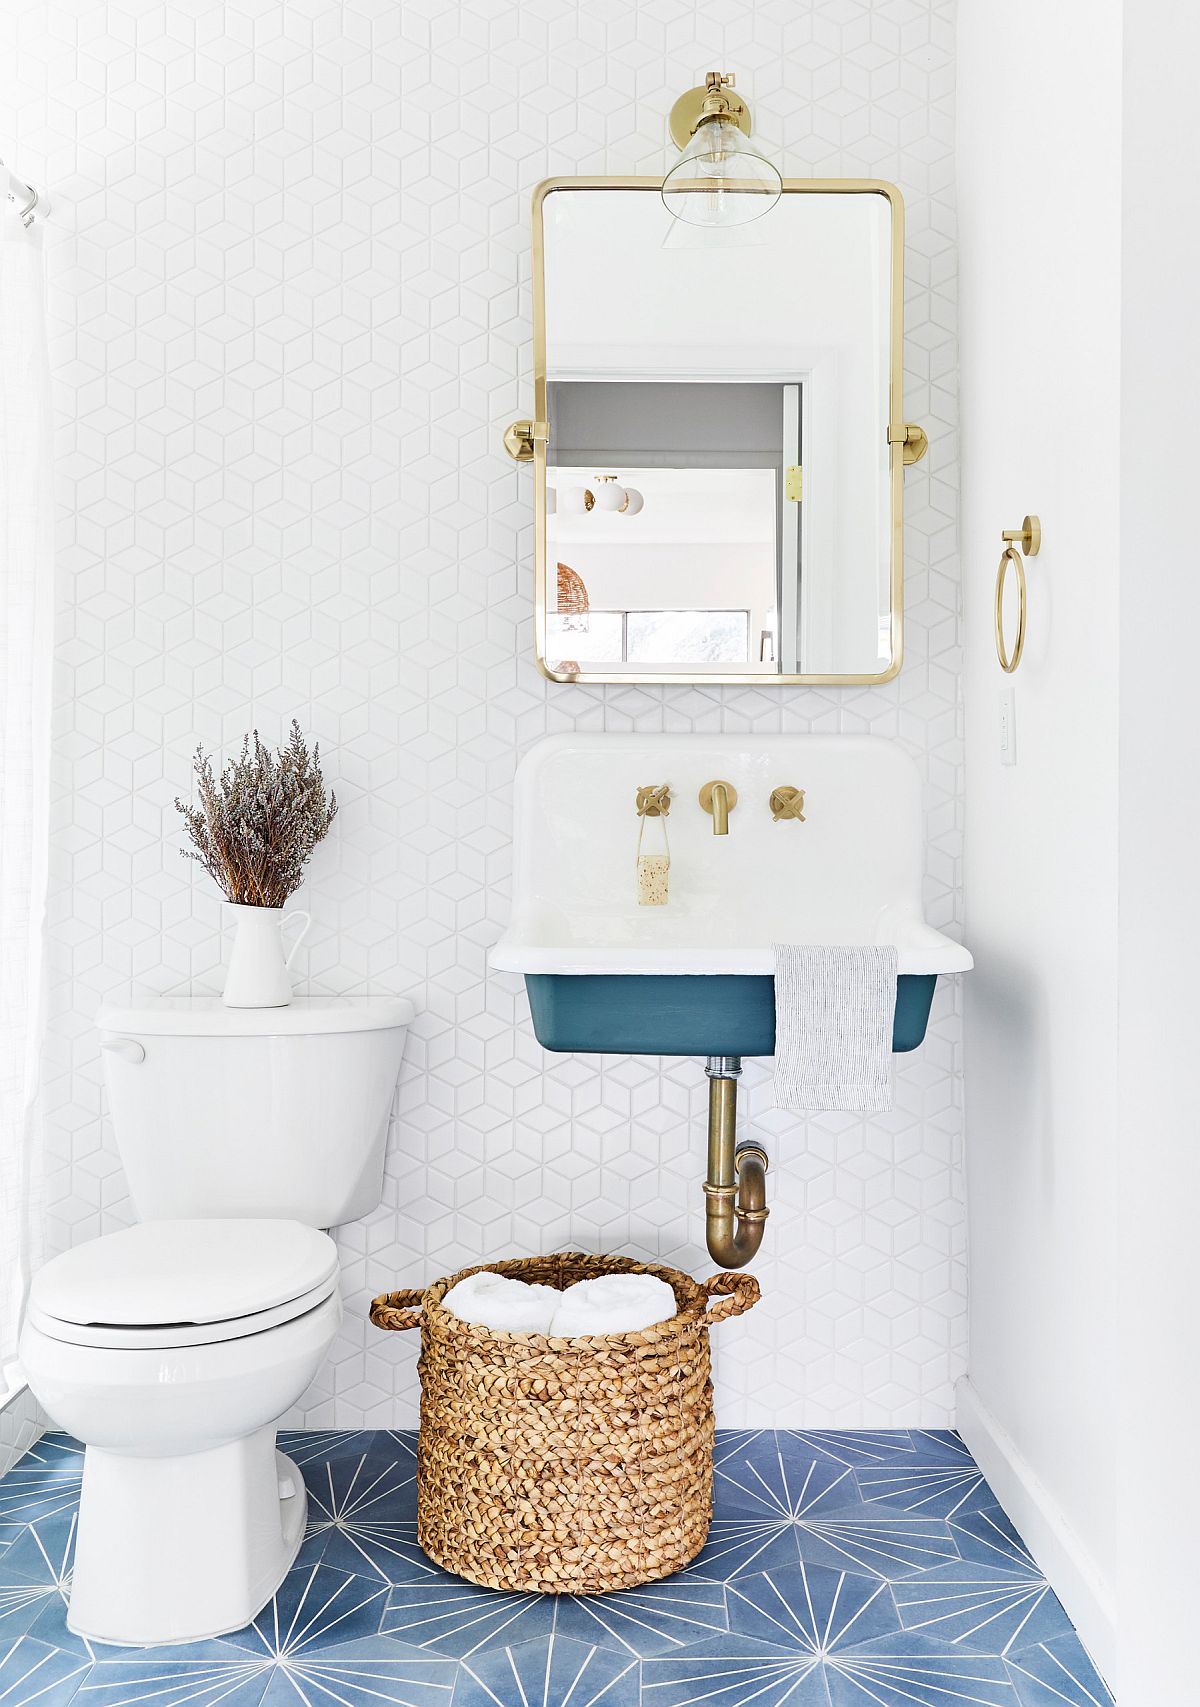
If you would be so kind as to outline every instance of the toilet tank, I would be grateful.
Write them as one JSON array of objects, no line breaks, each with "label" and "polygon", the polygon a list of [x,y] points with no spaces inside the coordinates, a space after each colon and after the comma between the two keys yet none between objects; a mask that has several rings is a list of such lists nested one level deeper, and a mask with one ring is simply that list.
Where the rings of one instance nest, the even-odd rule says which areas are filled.
[{"label": "toilet tank", "polygon": [[368,1214],[381,1200],[387,1125],[413,1005],[403,998],[312,998],[273,1009],[228,1009],[216,998],[160,998],[102,1007],[97,1018],[111,1120],[137,1218],[288,1217],[324,1229]]}]

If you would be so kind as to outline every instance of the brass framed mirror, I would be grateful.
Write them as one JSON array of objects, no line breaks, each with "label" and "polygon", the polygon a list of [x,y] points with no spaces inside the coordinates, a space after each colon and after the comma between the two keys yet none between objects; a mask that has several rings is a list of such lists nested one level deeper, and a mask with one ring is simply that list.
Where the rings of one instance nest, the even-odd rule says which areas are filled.
[{"label": "brass framed mirror", "polygon": [[511,454],[534,465],[536,653],[540,670],[555,681],[858,684],[887,682],[901,669],[903,638],[903,468],[926,450],[923,431],[903,421],[903,202],[895,186],[875,180],[785,180],[779,200],[755,223],[722,231],[687,225],[666,211],[660,178],[572,178],[540,184],[533,200],[534,414],[504,434]]}]

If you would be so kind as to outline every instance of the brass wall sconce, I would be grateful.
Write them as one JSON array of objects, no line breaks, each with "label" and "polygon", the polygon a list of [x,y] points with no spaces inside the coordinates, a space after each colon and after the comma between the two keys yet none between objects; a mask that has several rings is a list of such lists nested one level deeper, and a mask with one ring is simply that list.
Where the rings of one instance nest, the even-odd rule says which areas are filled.
[{"label": "brass wall sconce", "polygon": [[673,141],[683,152],[664,178],[661,197],[667,210],[683,223],[710,228],[748,224],[775,206],[782,194],[783,182],[779,170],[748,141],[752,126],[746,102],[735,93],[733,73],[708,72],[704,84],[688,91],[675,102],[668,121]]},{"label": "brass wall sconce", "polygon": [[[1023,555],[1030,558],[1039,554],[1042,537],[1040,519],[1035,515],[1026,515],[1020,529],[1002,531],[1004,547],[998,566],[994,602],[994,635],[999,664],[1005,673],[1014,673],[1022,659],[1027,627],[1027,587]],[[1003,604],[1006,577],[1010,564],[1015,571],[1018,593],[1018,625],[1012,652],[1008,652],[1004,633]]]}]

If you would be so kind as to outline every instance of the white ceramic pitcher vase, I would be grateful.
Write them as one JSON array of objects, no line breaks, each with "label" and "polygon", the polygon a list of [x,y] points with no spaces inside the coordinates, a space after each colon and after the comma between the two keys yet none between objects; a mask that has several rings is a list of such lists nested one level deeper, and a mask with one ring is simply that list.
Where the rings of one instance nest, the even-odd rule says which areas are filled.
[{"label": "white ceramic pitcher vase", "polygon": [[[301,909],[287,912],[282,908],[225,903],[225,907],[235,926],[234,943],[223,994],[224,1005],[235,1008],[265,1008],[289,1005],[293,996],[289,969],[311,922],[310,915]],[[303,920],[302,928],[285,957],[282,929],[296,920]]]}]

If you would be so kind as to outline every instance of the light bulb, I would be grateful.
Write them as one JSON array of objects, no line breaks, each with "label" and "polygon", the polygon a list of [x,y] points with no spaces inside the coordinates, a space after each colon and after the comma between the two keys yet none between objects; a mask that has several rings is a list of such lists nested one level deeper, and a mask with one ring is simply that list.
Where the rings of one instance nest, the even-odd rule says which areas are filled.
[{"label": "light bulb", "polygon": [[775,205],[782,193],[782,178],[775,166],[756,150],[732,119],[716,115],[702,122],[662,184],[662,200],[670,213],[687,223],[709,227],[741,225],[759,217]]}]

